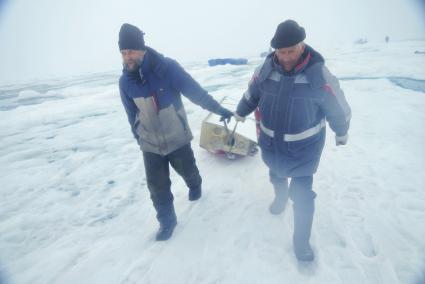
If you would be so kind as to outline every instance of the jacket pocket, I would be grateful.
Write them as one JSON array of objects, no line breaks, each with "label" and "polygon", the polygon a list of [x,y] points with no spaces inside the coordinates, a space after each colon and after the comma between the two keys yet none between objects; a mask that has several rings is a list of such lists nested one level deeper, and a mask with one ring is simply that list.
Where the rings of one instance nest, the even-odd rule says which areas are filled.
[{"label": "jacket pocket", "polygon": [[262,131],[260,131],[260,134],[258,140],[260,148],[268,150],[273,150],[273,138],[267,135]]},{"label": "jacket pocket", "polygon": [[274,82],[276,81],[270,80],[268,79],[260,85],[260,88],[262,92],[272,94],[270,95],[275,95],[279,93],[280,86],[279,82]]},{"label": "jacket pocket", "polygon": [[143,142],[151,145],[155,145],[158,143],[154,141],[157,139],[154,139],[155,133],[152,132],[147,129],[149,128],[145,125],[143,120],[142,119],[138,121],[136,131],[139,136],[139,140],[143,143]]},{"label": "jacket pocket", "polygon": [[174,105],[171,104],[170,106],[161,110],[159,114],[161,123],[161,133],[167,143],[171,144],[176,143],[180,143],[181,141],[188,140],[190,135],[190,131],[188,127],[187,121],[184,114],[182,109],[178,110],[175,109]]},{"label": "jacket pocket", "polygon": [[187,132],[188,130],[188,126],[185,119],[179,112],[176,112],[177,117],[179,120],[182,126],[184,131]]}]

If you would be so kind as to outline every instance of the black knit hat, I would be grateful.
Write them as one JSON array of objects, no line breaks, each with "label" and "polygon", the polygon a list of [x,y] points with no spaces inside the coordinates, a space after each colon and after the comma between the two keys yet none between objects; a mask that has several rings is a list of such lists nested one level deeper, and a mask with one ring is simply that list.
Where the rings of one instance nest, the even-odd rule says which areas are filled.
[{"label": "black knit hat", "polygon": [[144,39],[144,33],[137,27],[126,23],[121,26],[121,28],[119,32],[119,40],[118,44],[120,50],[130,49],[135,50],[144,50],[146,49]]},{"label": "black knit hat", "polygon": [[304,28],[299,26],[298,23],[293,20],[286,20],[278,25],[274,36],[271,42],[271,46],[276,49],[280,48],[284,48],[293,46],[303,41],[306,37]]}]

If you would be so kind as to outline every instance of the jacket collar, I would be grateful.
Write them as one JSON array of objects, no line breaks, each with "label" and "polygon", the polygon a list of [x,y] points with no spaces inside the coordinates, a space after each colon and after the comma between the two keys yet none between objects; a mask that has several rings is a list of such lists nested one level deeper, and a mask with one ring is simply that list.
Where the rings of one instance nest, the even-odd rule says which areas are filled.
[{"label": "jacket collar", "polygon": [[155,74],[161,77],[165,75],[167,68],[167,62],[164,56],[152,48],[146,46],[146,52],[143,59],[142,63],[138,70],[134,71],[130,71],[124,68],[122,72],[124,76],[130,79],[141,81],[145,80],[148,77],[153,74]]},{"label": "jacket collar", "polygon": [[259,74],[259,80],[264,81],[269,75],[273,71],[277,71],[282,74],[289,76],[293,76],[298,74],[302,72],[305,72],[307,76],[314,74],[318,66],[322,67],[324,63],[324,59],[321,54],[314,50],[313,48],[306,44],[305,49],[301,57],[300,63],[290,72],[286,72],[278,62],[275,56],[275,52],[273,52],[267,56]]}]

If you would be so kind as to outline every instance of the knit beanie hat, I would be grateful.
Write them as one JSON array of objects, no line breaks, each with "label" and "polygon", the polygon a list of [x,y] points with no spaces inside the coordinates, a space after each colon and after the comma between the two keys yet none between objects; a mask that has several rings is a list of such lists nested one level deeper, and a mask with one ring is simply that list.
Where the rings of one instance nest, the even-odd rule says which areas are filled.
[{"label": "knit beanie hat", "polygon": [[122,50],[128,49],[135,50],[144,50],[146,49],[144,39],[144,33],[137,27],[126,23],[121,26],[121,28],[119,32],[119,43],[118,41],[119,49]]},{"label": "knit beanie hat", "polygon": [[278,25],[274,36],[271,41],[271,46],[276,49],[290,47],[295,45],[303,41],[306,37],[305,31],[303,27],[299,26],[298,23],[293,20],[286,20]]}]

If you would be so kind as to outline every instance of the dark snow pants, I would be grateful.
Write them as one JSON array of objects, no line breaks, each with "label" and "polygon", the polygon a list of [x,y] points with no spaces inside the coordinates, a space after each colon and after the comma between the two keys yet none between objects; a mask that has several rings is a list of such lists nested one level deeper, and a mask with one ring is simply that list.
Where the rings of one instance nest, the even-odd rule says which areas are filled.
[{"label": "dark snow pants", "polygon": [[189,188],[196,188],[201,186],[202,180],[198,170],[192,149],[190,144],[188,144],[164,156],[149,152],[143,152],[144,162],[148,188],[150,192],[150,196],[157,214],[158,221],[162,224],[172,223],[176,221],[176,217],[173,204],[173,195],[171,191],[171,184],[169,166],[170,164],[178,174],[182,177]]},{"label": "dark snow pants", "polygon": [[292,176],[290,184],[288,187],[288,178],[284,177],[280,177],[278,173],[271,169],[269,170],[270,180],[273,185],[276,195],[283,194],[289,190],[289,196],[293,202],[294,216],[294,233],[293,237],[295,245],[302,245],[307,242],[309,242],[315,207],[314,200],[317,194],[312,190],[313,176],[293,177]]}]

